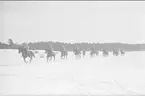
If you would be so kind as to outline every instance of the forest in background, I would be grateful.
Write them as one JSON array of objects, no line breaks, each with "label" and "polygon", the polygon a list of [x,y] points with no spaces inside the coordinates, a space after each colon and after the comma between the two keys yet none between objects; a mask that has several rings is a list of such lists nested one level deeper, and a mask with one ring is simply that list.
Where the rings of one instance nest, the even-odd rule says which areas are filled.
[{"label": "forest in background", "polygon": [[[115,48],[121,48],[125,50],[126,51],[144,51],[145,49],[145,44],[133,44],[117,43],[89,43],[85,42],[79,43],[72,43],[74,44],[70,43],[56,42],[50,41],[46,42],[40,41],[42,42],[29,42],[28,44],[31,50],[43,50],[48,48],[48,45],[51,45],[53,47],[54,51],[59,51],[61,47],[60,46],[60,45],[64,45],[67,51],[72,51],[73,48],[77,48],[76,47],[77,44],[80,49],[89,50],[93,45],[95,48],[95,49],[100,51],[101,50],[105,48],[106,50],[111,51]],[[8,43],[4,43],[0,42],[0,49],[17,49],[19,46],[19,44],[14,43],[12,39],[10,39],[9,38]]]}]

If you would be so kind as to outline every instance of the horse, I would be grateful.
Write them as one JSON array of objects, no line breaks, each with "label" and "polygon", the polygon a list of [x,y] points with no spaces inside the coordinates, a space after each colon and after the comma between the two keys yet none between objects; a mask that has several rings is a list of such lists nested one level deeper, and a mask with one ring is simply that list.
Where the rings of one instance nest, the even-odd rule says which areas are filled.
[{"label": "horse", "polygon": [[34,56],[35,59],[35,55],[32,51],[24,49],[25,48],[20,47],[19,49],[18,47],[18,52],[19,54],[22,53],[22,56],[25,63],[28,63],[26,60],[27,57],[31,58],[30,59],[29,63],[30,61],[30,64]]},{"label": "horse", "polygon": [[103,52],[103,56],[105,56],[105,57],[109,55],[109,54],[104,48]]},{"label": "horse", "polygon": [[90,56],[93,57],[98,55],[100,53],[98,51],[94,49],[95,50],[91,50],[90,52]]},{"label": "horse", "polygon": [[76,57],[76,59],[77,59],[81,58],[81,54],[80,50],[75,48],[74,50],[73,48],[73,52]]},{"label": "horse", "polygon": [[48,63],[48,59],[49,61],[52,60],[52,56],[55,62],[56,53],[51,50],[52,51],[48,50],[45,50],[46,55],[47,54],[46,58]]},{"label": "horse", "polygon": [[61,59],[67,59],[68,53],[63,45],[59,45],[61,46],[60,50],[61,54]]},{"label": "horse", "polygon": [[119,54],[119,51],[116,49],[113,50],[113,55],[116,56],[120,55]]},{"label": "horse", "polygon": [[124,55],[125,54],[124,50],[121,49],[120,51],[121,55]]},{"label": "horse", "polygon": [[59,52],[61,52],[61,59],[62,59],[66,58],[67,60],[68,52],[65,50]]}]

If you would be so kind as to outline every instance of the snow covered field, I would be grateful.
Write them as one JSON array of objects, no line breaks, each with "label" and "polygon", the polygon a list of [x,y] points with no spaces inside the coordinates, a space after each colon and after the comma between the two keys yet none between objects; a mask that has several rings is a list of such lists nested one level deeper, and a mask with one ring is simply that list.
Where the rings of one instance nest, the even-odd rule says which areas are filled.
[{"label": "snow covered field", "polygon": [[90,58],[88,55],[84,58],[79,60],[76,60],[71,52],[69,52],[69,56],[67,60],[62,60],[60,59],[60,55],[58,52],[55,62],[50,61],[52,62],[47,63],[45,58],[40,58],[39,54],[37,54],[35,59],[33,59],[31,64],[25,64],[20,54],[18,54],[17,50],[0,50],[0,95],[17,94],[73,94],[80,95],[78,94],[94,95],[103,94],[101,95],[106,95],[115,94],[113,95],[126,94],[134,95],[141,94],[145,94],[145,61],[144,56],[145,58],[145,52],[128,52],[123,56],[119,56],[117,57],[112,55],[112,53],[109,53],[109,57],[103,57],[101,53],[99,56],[94,58]]}]

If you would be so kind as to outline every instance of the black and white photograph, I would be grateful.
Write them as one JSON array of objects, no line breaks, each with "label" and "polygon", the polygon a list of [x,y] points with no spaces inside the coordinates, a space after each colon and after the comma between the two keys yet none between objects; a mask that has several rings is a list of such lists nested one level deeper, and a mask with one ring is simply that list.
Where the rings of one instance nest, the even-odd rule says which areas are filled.
[{"label": "black and white photograph", "polygon": [[30,95],[67,96],[133,96],[145,95],[145,23],[145,1],[85,1],[80,1],[0,1],[0,96],[13,96]]}]

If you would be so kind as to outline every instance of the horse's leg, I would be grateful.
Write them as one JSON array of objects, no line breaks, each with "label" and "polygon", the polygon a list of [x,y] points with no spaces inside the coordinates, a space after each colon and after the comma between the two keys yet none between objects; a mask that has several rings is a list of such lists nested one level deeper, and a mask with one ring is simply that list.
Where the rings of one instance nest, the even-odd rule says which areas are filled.
[{"label": "horse's leg", "polygon": [[65,53],[64,55],[64,59],[66,59]]},{"label": "horse's leg", "polygon": [[32,59],[32,56],[30,56],[30,58],[29,62],[31,63]]},{"label": "horse's leg", "polygon": [[26,57],[23,57],[25,63],[29,63],[26,61]]},{"label": "horse's leg", "polygon": [[67,55],[68,55],[66,51],[65,57],[67,60]]},{"label": "horse's leg", "polygon": [[66,55],[64,53],[64,59],[66,59]]},{"label": "horse's leg", "polygon": [[66,58],[65,57],[65,54],[63,52],[62,54],[62,59]]},{"label": "horse's leg", "polygon": [[52,59],[52,55],[49,60],[50,62]]},{"label": "horse's leg", "polygon": [[62,59],[62,52],[60,58]]},{"label": "horse's leg", "polygon": [[66,53],[64,56],[64,59],[66,59]]},{"label": "horse's leg", "polygon": [[46,56],[47,61],[48,63],[48,56]]},{"label": "horse's leg", "polygon": [[49,56],[47,57],[49,61],[52,59],[52,56]]}]

